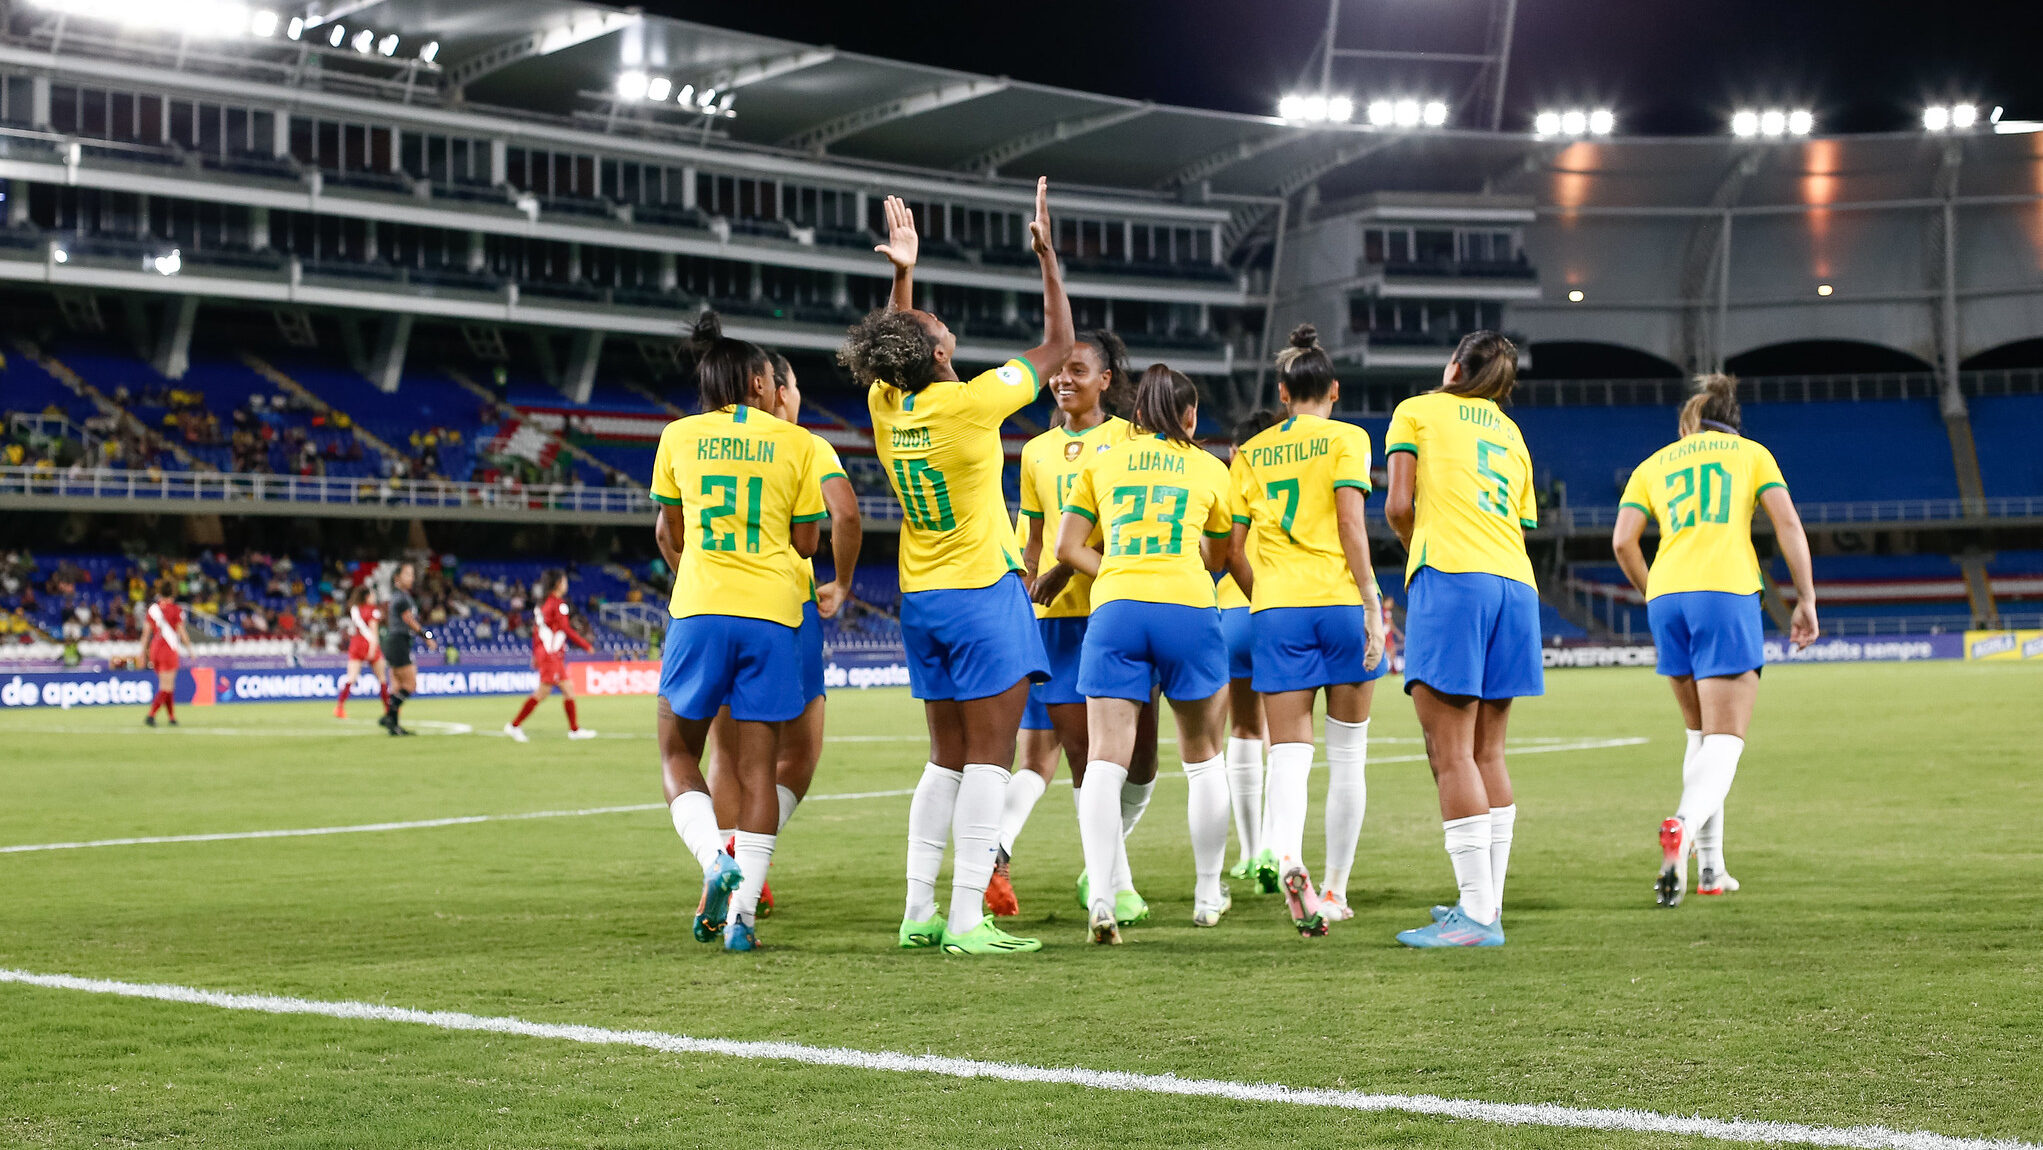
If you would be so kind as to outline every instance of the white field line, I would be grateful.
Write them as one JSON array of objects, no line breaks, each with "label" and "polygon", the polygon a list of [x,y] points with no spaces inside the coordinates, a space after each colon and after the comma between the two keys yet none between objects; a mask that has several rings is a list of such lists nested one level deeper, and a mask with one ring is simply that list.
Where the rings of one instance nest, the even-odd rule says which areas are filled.
[{"label": "white field line", "polygon": [[[0,846],[0,855],[105,847],[306,837],[435,828],[496,822],[560,818],[662,810],[665,804],[646,803],[625,805],[501,814],[456,816],[430,819],[321,827],[134,837]],[[1645,738],[1619,738],[1539,744],[1511,749],[1512,755],[1524,755],[1602,749],[1647,743]],[[812,794],[804,802],[847,801],[912,796],[914,788],[859,792]],[[1381,756],[1370,760],[1379,764],[1424,761],[1425,755]],[[1184,778],[1183,771],[1160,772],[1159,778]],[[1070,786],[1068,777],[1057,780],[1054,785]]]},{"label": "white field line", "polygon": [[585,1025],[539,1023],[512,1017],[409,1009],[372,1003],[219,992],[174,985],[134,983],[0,969],[0,983],[276,1015],[310,1015],[344,1020],[402,1023],[450,1031],[490,1033],[602,1046],[627,1046],[673,1054],[714,1056],[885,1072],[1071,1086],[1090,1089],[1375,1112],[1393,1112],[1491,1124],[1701,1137],[1724,1141],[1890,1150],[2043,1150],[2034,1143],[1958,1137],[1875,1126],[1840,1127],[1750,1120],[1676,1116],[1631,1109],[1578,1108],[1546,1103],[1498,1103],[1420,1095],[1384,1094],[1068,1067],[1056,1067],[779,1042],[697,1038],[655,1031],[624,1031]]}]

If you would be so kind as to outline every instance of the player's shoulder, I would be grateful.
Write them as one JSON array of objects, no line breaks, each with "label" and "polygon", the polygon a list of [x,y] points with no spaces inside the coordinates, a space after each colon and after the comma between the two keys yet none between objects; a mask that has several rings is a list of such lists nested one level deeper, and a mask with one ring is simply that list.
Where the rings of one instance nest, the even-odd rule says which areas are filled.
[{"label": "player's shoulder", "polygon": [[970,384],[975,386],[996,384],[1012,387],[1020,387],[1041,384],[1035,369],[1025,358],[1012,357],[998,366],[980,372],[971,379]]},{"label": "player's shoulder", "polygon": [[1253,448],[1265,447],[1282,439],[1288,434],[1288,427],[1292,421],[1287,419],[1271,425],[1241,444],[1236,452],[1236,457],[1246,460],[1245,466],[1254,466]]}]

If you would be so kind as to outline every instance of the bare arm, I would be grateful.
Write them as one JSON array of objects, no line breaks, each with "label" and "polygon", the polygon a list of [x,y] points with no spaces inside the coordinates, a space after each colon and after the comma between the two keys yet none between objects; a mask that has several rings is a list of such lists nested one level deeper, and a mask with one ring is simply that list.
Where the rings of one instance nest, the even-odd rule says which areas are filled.
[{"label": "bare arm", "polygon": [[912,272],[919,256],[919,238],[912,212],[899,197],[890,195],[884,201],[885,216],[888,226],[888,243],[876,246],[875,251],[886,256],[893,267],[893,284],[889,307],[895,310],[911,310],[914,306]]},{"label": "bare arm", "polygon": [[1029,226],[1032,245],[1041,265],[1044,293],[1044,335],[1042,344],[1023,353],[1022,357],[1032,365],[1039,380],[1047,381],[1069,358],[1075,342],[1075,331],[1070,305],[1065,291],[1061,266],[1054,249],[1054,236],[1047,206],[1047,178],[1039,178],[1036,197],[1036,216]]},{"label": "bare arm", "polygon": [[1230,534],[1218,538],[1202,535],[1200,547],[1202,561],[1209,572],[1219,574],[1229,570],[1234,550],[1234,537]]},{"label": "bare arm", "polygon": [[1066,512],[1063,516],[1057,539],[1056,554],[1060,562],[1080,572],[1097,578],[1103,559],[1099,551],[1089,546],[1089,539],[1094,527],[1093,521],[1075,512]]},{"label": "bare arm", "polygon": [[830,513],[832,555],[836,578],[831,584],[818,589],[818,610],[824,618],[834,618],[849,595],[862,542],[862,520],[855,491],[846,477],[832,477],[823,485],[822,494]]},{"label": "bare arm", "polygon": [[804,558],[812,557],[819,548],[821,537],[820,521],[791,524],[790,535],[791,545],[798,555]]},{"label": "bare arm", "polygon": [[1366,497],[1359,488],[1338,486],[1335,490],[1337,525],[1345,558],[1365,607],[1365,668],[1373,670],[1381,660],[1386,644],[1381,607],[1381,592],[1374,572],[1367,534]]},{"label": "bare arm", "polygon": [[1252,596],[1254,573],[1246,555],[1246,543],[1249,529],[1248,525],[1237,522],[1233,527],[1228,565],[1228,572],[1235,580],[1237,586],[1245,596]]},{"label": "bare arm", "polygon": [[1790,637],[1792,645],[1798,650],[1806,647],[1820,636],[1810,551],[1805,531],[1789,494],[1784,487],[1771,487],[1761,495],[1761,503],[1774,525],[1777,542],[1788,565],[1797,596],[1791,623]]},{"label": "bare arm", "polygon": [[1076,571],[1064,562],[1051,562],[1046,568],[1042,566],[1045,525],[1044,520],[1031,517],[1023,561],[1031,576],[1031,597],[1033,602],[1047,606],[1066,588]]},{"label": "bare arm", "polygon": [[677,532],[669,517],[670,513],[678,514],[678,510],[670,505],[661,504],[656,515],[655,534],[656,544],[669,570],[670,578],[677,574],[682,549]]},{"label": "bare arm", "polygon": [[1612,547],[1616,560],[1633,586],[1643,595],[1646,591],[1648,578],[1648,566],[1642,552],[1641,540],[1647,516],[1635,507],[1626,506],[1620,509],[1613,532]]},{"label": "bare arm", "polygon": [[1385,509],[1386,520],[1409,552],[1415,521],[1415,492],[1416,456],[1406,451],[1397,451],[1388,456],[1389,481]]}]

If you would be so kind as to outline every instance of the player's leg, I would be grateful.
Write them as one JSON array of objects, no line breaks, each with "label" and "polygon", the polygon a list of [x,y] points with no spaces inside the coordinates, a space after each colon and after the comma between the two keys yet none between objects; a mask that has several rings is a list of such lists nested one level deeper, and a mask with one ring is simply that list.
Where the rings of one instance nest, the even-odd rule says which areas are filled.
[{"label": "player's leg", "polygon": [[379,703],[387,708],[391,687],[391,669],[379,649],[374,657],[372,667],[379,684]]},{"label": "player's leg", "polygon": [[729,896],[741,882],[741,872],[734,859],[724,851],[724,839],[719,833],[709,786],[701,771],[702,756],[709,729],[709,720],[685,720],[675,714],[665,691],[656,701],[656,732],[663,776],[663,788],[674,829],[703,870],[704,888],[695,916],[694,933],[699,941],[709,942],[721,929],[727,917]]},{"label": "player's leg", "polygon": [[909,809],[906,866],[907,895],[899,943],[904,948],[940,946],[945,922],[936,903],[936,884],[949,838],[966,758],[962,715],[954,699],[925,700],[925,717],[930,739],[929,756],[914,792]]},{"label": "player's leg", "polygon": [[1229,795],[1239,846],[1239,862],[1228,872],[1232,878],[1252,879],[1258,858],[1263,852],[1263,814],[1265,728],[1261,699],[1246,676],[1232,679],[1228,688],[1231,725],[1226,752]]},{"label": "player's leg", "polygon": [[741,884],[728,905],[726,928],[726,949],[746,949],[755,925],[758,908],[777,840],[779,807],[774,785],[780,724],[761,721],[734,721],[730,759],[733,772],[740,778],[743,797],[731,852],[741,871]]},{"label": "player's leg", "polygon": [[1506,738],[1512,699],[1482,700],[1477,709],[1473,753],[1490,807],[1490,859],[1492,899],[1500,924],[1504,892],[1517,811],[1506,759]]},{"label": "player's leg", "polygon": [[1008,937],[984,915],[984,899],[998,856],[1000,826],[1021,718],[1029,695],[1029,680],[1023,677],[996,694],[961,700],[954,705],[963,732],[964,760],[953,811],[951,835],[954,846],[952,900],[944,929],[945,953],[986,953],[1039,948],[1040,943]]},{"label": "player's leg", "polygon": [[1194,926],[1213,927],[1231,906],[1231,895],[1222,880],[1231,807],[1223,752],[1225,733],[1229,729],[1227,687],[1221,686],[1205,699],[1171,700],[1178,731],[1180,755],[1188,781],[1188,821],[1195,865]]},{"label": "player's leg", "polygon": [[1135,739],[1127,777],[1119,787],[1122,845],[1111,883],[1117,920],[1122,925],[1133,925],[1149,919],[1149,907],[1134,885],[1126,844],[1148,807],[1154,792],[1158,767],[1158,716],[1160,710],[1156,693],[1152,692],[1151,698],[1143,704],[1136,717],[1134,732]]},{"label": "player's leg", "polygon": [[1367,740],[1375,683],[1371,681],[1330,685],[1327,689],[1326,746],[1329,773],[1325,811],[1325,867],[1322,877],[1322,911],[1330,920],[1342,921],[1353,917],[1346,891],[1367,810]]},{"label": "player's leg", "polygon": [[1496,926],[1491,860],[1490,798],[1476,759],[1476,732],[1482,701],[1474,695],[1448,695],[1421,681],[1409,688],[1424,735],[1430,768],[1437,786],[1445,843],[1460,894],[1456,905],[1440,913],[1432,926],[1399,933],[1399,941],[1414,946],[1475,945],[1493,935],[1501,943],[1501,928]]},{"label": "player's leg", "polygon": [[563,666],[560,676],[554,685],[562,697],[563,707],[569,728],[568,739],[575,740],[595,738],[598,733],[592,729],[580,728],[578,720],[577,699],[569,683]]},{"label": "player's leg", "polygon": [[[1696,756],[1703,739],[1701,704],[1693,674],[1670,675],[1667,680],[1683,717],[1685,735],[1681,776],[1683,791],[1693,783]],[[1685,874],[1685,860],[1680,855],[1679,835],[1673,838],[1672,849]],[[1662,827],[1663,863],[1663,874],[1669,839],[1664,822]],[[1700,830],[1694,835],[1694,844],[1699,851],[1702,834]],[[1703,830],[1709,828],[1712,820],[1706,820]]]},{"label": "player's leg", "polygon": [[528,742],[529,738],[522,729],[522,725],[544,699],[550,690],[544,665],[542,663],[537,666],[539,681],[532,692],[522,703],[513,720],[503,728],[503,733],[516,742]]},{"label": "player's leg", "polygon": [[[1085,786],[1081,789],[1079,816],[1082,847],[1088,875],[1113,875],[1119,865],[1124,847],[1120,801],[1121,785],[1127,781],[1134,755],[1136,722],[1142,703],[1126,699],[1099,697],[1087,700],[1087,724],[1089,732]],[[1119,944],[1120,938],[1114,895],[1109,883],[1095,883],[1090,891],[1089,930],[1094,943]]]},{"label": "player's leg", "polygon": [[1304,688],[1263,694],[1270,741],[1270,765],[1265,801],[1268,812],[1265,847],[1274,858],[1278,884],[1285,893],[1293,925],[1308,936],[1326,932],[1317,894],[1303,859],[1303,835],[1308,812],[1308,779],[1315,753],[1313,724],[1316,689]]},{"label": "player's leg", "polygon": [[346,703],[361,672],[363,664],[362,659],[351,656],[347,662],[344,675],[339,685],[335,713],[336,719],[344,719]]},{"label": "player's leg", "polygon": [[702,759],[702,770],[710,792],[717,818],[718,833],[725,842],[726,850],[732,849],[740,811],[745,801],[743,775],[732,765],[736,736],[735,724],[726,705],[720,708],[710,723],[709,732]]},{"label": "player's leg", "polygon": [[[145,723],[154,727],[156,714],[159,709],[165,710],[169,725],[177,725],[174,707],[174,693],[176,674],[174,656],[158,659],[156,669],[158,689],[153,698]],[[170,663],[170,669],[164,669],[163,663]]]},{"label": "player's leg", "polygon": [[407,662],[392,668],[393,688],[381,723],[393,736],[411,733],[401,725],[401,709],[414,692],[416,684],[416,666]]},{"label": "player's leg", "polygon": [[1017,764],[1009,782],[1000,830],[1000,849],[985,900],[989,914],[1008,916],[1019,914],[1020,908],[1011,882],[1011,861],[1018,838],[1034,808],[1054,778],[1062,748],[1044,707],[1032,694],[1018,738]]},{"label": "player's leg", "polygon": [[1736,775],[1757,693],[1759,676],[1755,670],[1736,675],[1699,678],[1695,681],[1703,734],[1690,769],[1685,773],[1682,799],[1676,813],[1696,845],[1700,875],[1698,893],[1720,894],[1736,887],[1725,871],[1722,841],[1722,812]]}]

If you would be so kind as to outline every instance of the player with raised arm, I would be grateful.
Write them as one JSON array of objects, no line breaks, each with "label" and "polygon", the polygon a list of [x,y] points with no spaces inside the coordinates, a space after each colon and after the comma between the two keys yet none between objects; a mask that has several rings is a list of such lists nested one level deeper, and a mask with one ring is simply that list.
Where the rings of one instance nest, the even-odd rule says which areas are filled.
[{"label": "player with raised arm", "polygon": [[1391,478],[1385,516],[1408,550],[1405,689],[1412,696],[1439,794],[1445,842],[1460,893],[1457,905],[1433,907],[1434,923],[1397,935],[1407,947],[1503,946],[1502,899],[1517,810],[1504,751],[1512,700],[1544,694],[1538,599],[1523,532],[1537,525],[1531,458],[1516,424],[1501,411],[1516,383],[1517,349],[1496,332],[1480,331],[1462,337],[1435,390],[1402,401],[1393,412],[1386,450]]},{"label": "player with raised arm", "polygon": [[[919,245],[911,214],[897,197],[886,200],[891,240],[881,247],[895,267],[893,303],[852,327],[839,359],[867,389],[877,453],[904,513],[899,549],[901,620],[912,694],[924,701],[931,749],[909,811],[906,906],[897,941],[904,948],[940,947],[948,955],[976,955],[1038,950],[1040,942],[1008,935],[983,914],[984,893],[997,860],[999,829],[1029,683],[1048,675],[1049,664],[1021,575],[1022,564],[1002,490],[1001,423],[1036,397],[1043,379],[1067,361],[1074,345],[1071,314],[1052,240],[1045,181],[1038,181],[1030,238],[1042,271],[1045,325],[1043,342],[995,369],[962,381],[953,361],[957,338],[936,316],[913,308],[912,272]],[[947,834],[956,844],[949,918],[939,916],[934,892]]]},{"label": "player with raised arm", "polygon": [[392,736],[407,736],[413,733],[401,725],[401,708],[416,690],[415,641],[422,637],[430,650],[437,650],[437,639],[421,624],[417,603],[411,594],[417,571],[412,561],[401,561],[392,575],[392,589],[385,618],[381,647],[391,673],[391,690],[379,723]]},{"label": "player with raised arm", "polygon": [[155,599],[146,610],[142,638],[142,646],[157,677],[158,687],[144,721],[146,726],[155,727],[158,709],[165,710],[168,725],[177,727],[174,702],[175,679],[183,658],[190,654],[191,644],[184,623],[182,610],[175,599],[175,585],[169,577],[160,577],[155,584]]},{"label": "player with raised arm", "polygon": [[[1776,460],[1764,446],[1742,436],[1735,377],[1712,373],[1696,378],[1697,392],[1680,409],[1677,440],[1641,463],[1627,482],[1613,536],[1613,553],[1631,582],[1645,597],[1661,675],[1668,677],[1687,728],[1680,803],[1658,831],[1664,859],[1655,886],[1659,906],[1677,907],[1683,899],[1689,854],[1698,855],[1698,895],[1720,895],[1739,889],[1724,865],[1722,808],[1736,774],[1765,659],[1761,597],[1762,573],[1750,533],[1753,511],[1765,508],[1797,592],[1789,638],[1798,651],[1820,635],[1808,540]],[[1660,543],[1649,569],[1639,543],[1648,517],[1660,523]]]},{"label": "player with raised arm", "polygon": [[[1263,700],[1270,740],[1265,859],[1257,864],[1259,884],[1281,883],[1294,928],[1307,937],[1325,934],[1328,923],[1352,917],[1345,894],[1366,809],[1366,744],[1375,680],[1386,672],[1380,598],[1367,540],[1366,497],[1370,490],[1371,441],[1363,428],[1330,418],[1340,393],[1330,358],[1319,345],[1313,326],[1296,328],[1277,360],[1280,396],[1288,416],[1242,445],[1231,464],[1237,581],[1251,598],[1253,686]],[[1309,773],[1314,756],[1314,704],[1321,690],[1326,695],[1326,736],[1329,779],[1325,821],[1326,854],[1323,889],[1315,887],[1302,860]]]},{"label": "player with raised arm", "polygon": [[[1253,632],[1249,599],[1230,572],[1215,587],[1229,659],[1230,730],[1226,752],[1228,786],[1239,848],[1238,862],[1227,872],[1230,878],[1257,882],[1256,890],[1266,894],[1278,891],[1276,859],[1265,849],[1266,821],[1264,808],[1266,720],[1261,698],[1252,687]],[[1243,444],[1282,419],[1276,413],[1259,409],[1235,424],[1231,441],[1237,453]],[[1244,557],[1253,570],[1257,553],[1252,534],[1248,539]],[[1260,885],[1263,874],[1272,879],[1267,887]]]},{"label": "player with raised arm", "polygon": [[347,597],[349,628],[346,671],[339,688],[335,714],[336,719],[345,719],[345,705],[364,667],[369,667],[379,682],[381,702],[387,709],[390,692],[390,671],[382,653],[379,635],[382,613],[374,601],[372,589],[366,583],[357,585],[350,590]]},{"label": "player with raised arm", "polygon": [[[673,565],[674,581],[656,712],[664,791],[676,832],[704,870],[703,894],[694,919],[694,937],[706,943],[721,933],[726,951],[756,949],[756,910],[776,843],[780,812],[773,780],[782,728],[805,710],[799,637],[806,586],[802,562],[816,551],[825,510],[815,435],[772,414],[776,391],[771,358],[757,345],[723,336],[715,313],[706,313],[696,326],[698,384],[704,412],[669,423],[657,448],[651,494],[661,509],[655,537]],[[733,721],[726,762],[742,793],[733,853],[726,853],[701,760],[713,719],[726,707]]]},{"label": "player with raised arm", "polygon": [[[1222,879],[1230,810],[1222,749],[1226,702],[1227,662],[1212,576],[1226,568],[1232,544],[1228,467],[1195,443],[1198,392],[1190,379],[1160,363],[1146,369],[1136,392],[1135,421],[1142,434],[1093,457],[1068,491],[1055,551],[1059,562],[1092,579],[1092,617],[1083,640],[1077,686],[1086,699],[1089,760],[1080,805],[1081,838],[1089,874],[1111,874],[1123,849],[1120,785],[1134,776],[1136,715],[1151,702],[1158,683],[1176,715],[1181,755],[1189,785],[1188,814],[1195,863],[1194,926],[1214,927],[1232,903]],[[1098,945],[1122,942],[1115,898],[1102,886],[1094,886],[1088,914],[1089,937]],[[1154,762],[1145,771],[1154,783]]]},{"label": "player with raised arm", "polygon": [[533,618],[532,661],[538,680],[533,692],[523,703],[515,718],[504,727],[504,734],[520,744],[530,741],[521,725],[555,688],[561,694],[571,740],[596,738],[596,731],[579,728],[575,697],[568,680],[565,649],[570,641],[586,652],[593,652],[593,645],[573,628],[570,608],[566,601],[568,578],[565,570],[549,569],[542,573],[540,581],[541,603]]}]

